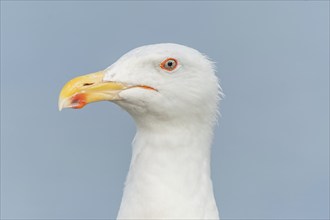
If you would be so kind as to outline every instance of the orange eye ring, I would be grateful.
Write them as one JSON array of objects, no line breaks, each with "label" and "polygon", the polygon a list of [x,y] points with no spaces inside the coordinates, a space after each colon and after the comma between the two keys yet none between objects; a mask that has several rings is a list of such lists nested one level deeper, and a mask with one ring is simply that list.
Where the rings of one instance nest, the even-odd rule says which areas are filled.
[{"label": "orange eye ring", "polygon": [[178,65],[178,61],[174,58],[168,58],[163,61],[162,62],[160,65],[161,68],[167,71],[173,71]]}]

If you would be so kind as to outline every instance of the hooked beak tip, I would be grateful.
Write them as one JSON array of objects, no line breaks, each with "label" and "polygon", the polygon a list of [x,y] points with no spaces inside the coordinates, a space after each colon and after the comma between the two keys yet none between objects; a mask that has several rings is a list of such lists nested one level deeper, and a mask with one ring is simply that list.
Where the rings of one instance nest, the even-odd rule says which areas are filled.
[{"label": "hooked beak tip", "polygon": [[62,111],[64,104],[63,100],[59,100],[58,105],[58,110],[61,111]]},{"label": "hooked beak tip", "polygon": [[68,100],[68,98],[62,99],[61,97],[58,102],[58,110],[61,111],[65,108],[68,108],[70,103]]}]

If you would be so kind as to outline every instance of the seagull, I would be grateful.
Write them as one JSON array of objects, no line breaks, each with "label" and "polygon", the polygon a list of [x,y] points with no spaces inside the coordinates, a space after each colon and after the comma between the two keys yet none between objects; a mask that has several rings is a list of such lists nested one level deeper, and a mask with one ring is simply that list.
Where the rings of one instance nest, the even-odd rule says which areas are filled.
[{"label": "seagull", "polygon": [[66,108],[72,108],[79,109],[92,102],[105,101],[111,101],[118,105],[129,113],[136,123],[137,131],[132,144],[132,156],[129,170],[126,180],[122,199],[117,219],[220,219],[213,191],[210,168],[210,158],[214,127],[219,114],[218,107],[223,94],[216,73],[214,64],[207,56],[192,48],[182,45],[170,43],[162,43],[139,47],[128,52],[110,66],[104,70],[75,78],[69,81],[62,89],[59,96],[59,110]]}]

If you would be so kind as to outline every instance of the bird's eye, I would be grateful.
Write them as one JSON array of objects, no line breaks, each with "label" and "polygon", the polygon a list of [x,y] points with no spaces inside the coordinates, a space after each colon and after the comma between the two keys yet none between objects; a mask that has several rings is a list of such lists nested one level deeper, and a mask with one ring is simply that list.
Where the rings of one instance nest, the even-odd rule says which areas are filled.
[{"label": "bird's eye", "polygon": [[167,59],[163,61],[160,65],[161,68],[167,70],[167,71],[171,71],[175,69],[176,68],[178,63],[176,59],[172,58],[167,58]]}]

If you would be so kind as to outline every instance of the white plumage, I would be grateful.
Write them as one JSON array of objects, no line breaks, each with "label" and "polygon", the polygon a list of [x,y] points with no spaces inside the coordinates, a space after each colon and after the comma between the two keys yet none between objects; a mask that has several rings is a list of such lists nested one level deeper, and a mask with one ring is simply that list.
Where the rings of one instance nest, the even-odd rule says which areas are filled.
[{"label": "white plumage", "polygon": [[[117,219],[219,219],[218,212],[213,193],[213,188],[210,173],[210,153],[213,134],[213,128],[217,118],[219,101],[221,96],[221,89],[214,71],[213,65],[206,56],[191,48],[176,44],[156,44],[137,48],[129,52],[104,71],[103,83],[108,82],[113,82],[125,84],[125,88],[116,93],[116,98],[106,98],[116,103],[130,113],[137,125],[137,132],[132,145],[132,158],[128,175],[126,181],[122,200]],[[173,69],[162,66],[167,59],[174,61],[177,66]],[[60,108],[74,106],[64,106],[62,99]]]}]

